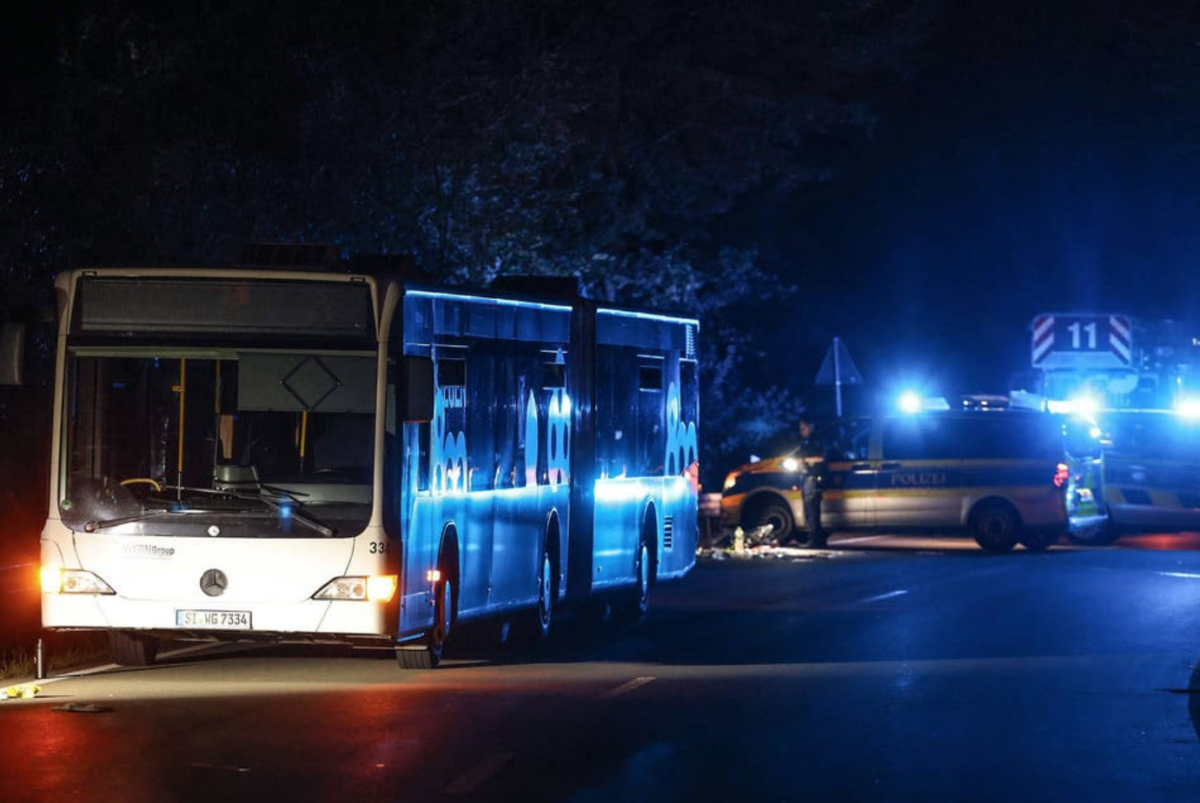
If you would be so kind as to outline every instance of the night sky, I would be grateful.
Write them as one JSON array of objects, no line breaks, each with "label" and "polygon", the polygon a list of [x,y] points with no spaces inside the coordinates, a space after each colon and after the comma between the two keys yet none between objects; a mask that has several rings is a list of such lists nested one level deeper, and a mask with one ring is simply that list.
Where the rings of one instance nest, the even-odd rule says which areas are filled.
[{"label": "night sky", "polygon": [[[1048,311],[1113,311],[1141,317],[1197,318],[1200,195],[1200,15],[1186,3],[982,3],[935,4],[927,30],[897,69],[904,79],[857,90],[873,121],[870,137],[844,144],[827,179],[785,195],[747,193],[714,229],[721,238],[758,249],[764,266],[800,289],[795,295],[759,293],[735,308],[763,355],[761,365],[748,360],[746,382],[806,396],[832,337],[842,337],[873,393],[919,376],[941,392],[1004,392],[1010,374],[1028,367],[1028,324],[1035,314]],[[42,82],[52,83],[64,38],[85,31],[86,3],[5,9],[2,86],[9,95],[1,156],[13,162],[31,149],[30,132],[15,132]],[[19,182],[0,183],[0,212],[10,221],[5,240],[40,237],[48,266],[88,249],[55,253],[55,236],[67,231],[94,247],[103,233],[85,237],[89,199],[101,209],[120,201],[122,164],[114,162],[101,200],[64,171],[79,206],[37,209],[37,215],[64,217],[42,227],[13,225],[27,211]],[[198,27],[193,49],[154,48],[157,26],[133,26],[140,47],[155,57],[182,51],[192,58],[228,44],[233,65],[191,75],[214,80],[258,64],[252,43],[267,51],[286,38],[269,30],[233,44]],[[261,146],[270,121],[245,118],[221,146],[233,165],[240,145]],[[264,212],[248,205],[259,178],[236,177],[238,199],[195,198],[205,210],[241,204],[247,220]],[[339,220],[285,220],[292,231],[327,239],[339,236]],[[332,42],[292,53],[293,66],[308,58],[327,71],[338,65]],[[336,155],[342,164],[314,165],[311,173],[341,176],[355,154],[331,154],[309,147],[303,158],[316,161]],[[156,143],[143,160],[186,166],[184,150],[165,151]],[[229,238],[289,233],[286,224],[228,233]],[[141,19],[155,6],[128,2],[107,5],[109,19],[121,19],[113,9],[126,5]],[[791,4],[754,3],[757,14],[794,15]],[[172,210],[176,218],[146,225],[189,229],[188,211]],[[606,20],[608,35],[638,26],[633,18]],[[205,153],[201,178],[213,183],[221,168]],[[277,114],[282,108],[249,103],[238,114]],[[28,250],[6,258],[6,271],[28,263]],[[136,147],[137,132],[111,138],[125,149]],[[368,77],[359,73],[344,91],[362,91]],[[204,7],[226,20],[233,16],[219,2]],[[643,54],[645,70],[669,58]],[[290,96],[262,91],[261,96],[284,105]],[[359,231],[345,234],[346,242],[371,240]],[[440,51],[426,40],[423,61]],[[501,4],[514,20],[520,4]],[[659,15],[670,2],[644,6]],[[705,153],[687,154],[703,169]],[[729,36],[729,47],[744,46],[744,38]],[[47,114],[70,118],[66,105]],[[907,4],[879,2],[884,11]],[[45,103],[68,103],[58,94]],[[154,192],[168,182],[155,177]]]},{"label": "night sky", "polygon": [[1092,3],[1086,11],[1061,4],[948,4],[924,52],[920,70],[906,93],[884,108],[871,151],[850,177],[802,213],[814,215],[819,253],[830,269],[807,283],[819,300],[795,308],[794,315],[821,319],[846,341],[869,382],[921,376],[947,392],[1004,392],[1009,373],[1029,367],[1028,323],[1039,312],[1096,311],[1196,321],[1200,247],[1200,104],[1196,72],[1200,59],[1200,30],[1193,15],[1160,5]]}]

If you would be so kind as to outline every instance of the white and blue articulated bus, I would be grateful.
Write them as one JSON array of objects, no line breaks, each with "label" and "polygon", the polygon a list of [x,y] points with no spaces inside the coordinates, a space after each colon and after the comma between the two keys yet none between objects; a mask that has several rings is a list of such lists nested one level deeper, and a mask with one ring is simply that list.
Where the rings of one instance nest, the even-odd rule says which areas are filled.
[{"label": "white and blue articulated bus", "polygon": [[645,611],[653,584],[685,575],[694,566],[697,528],[698,322],[691,318],[611,306],[571,293],[475,291],[409,285],[398,279],[303,270],[108,268],[65,272],[56,279],[59,315],[49,511],[41,539],[44,629],[107,631],[113,660],[130,666],[152,663],[162,640],[306,641],[394,647],[402,668],[435,667],[457,623],[489,617],[522,623],[536,636],[548,635],[559,607],[601,600],[620,617],[636,619]]}]

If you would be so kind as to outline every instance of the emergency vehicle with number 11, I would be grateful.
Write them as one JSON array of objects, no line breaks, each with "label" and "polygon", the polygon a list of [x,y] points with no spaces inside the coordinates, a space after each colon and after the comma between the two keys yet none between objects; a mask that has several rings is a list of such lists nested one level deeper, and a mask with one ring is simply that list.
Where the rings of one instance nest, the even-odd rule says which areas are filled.
[{"label": "emergency vehicle with number 11", "polygon": [[1128,532],[1174,532],[1200,529],[1200,448],[1197,441],[1200,377],[1200,340],[1184,322],[1167,319],[1142,319],[1121,313],[1087,313],[1046,313],[1035,316],[1031,324],[1031,374],[1013,384],[1013,403],[1080,415],[1089,419],[1096,436],[1096,479],[1077,482],[1081,487],[1094,486],[1100,526],[1072,530],[1071,539],[1079,543],[1106,544]]}]

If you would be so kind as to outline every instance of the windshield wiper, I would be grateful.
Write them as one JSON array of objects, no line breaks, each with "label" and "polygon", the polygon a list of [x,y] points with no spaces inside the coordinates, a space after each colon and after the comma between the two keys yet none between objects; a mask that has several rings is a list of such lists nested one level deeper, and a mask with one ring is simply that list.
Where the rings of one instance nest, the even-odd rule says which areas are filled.
[{"label": "windshield wiper", "polygon": [[167,515],[183,515],[207,512],[200,510],[167,508],[130,516],[110,519],[96,520],[90,520],[84,523],[83,528],[85,532],[91,533],[103,529],[114,527]]},{"label": "windshield wiper", "polygon": [[[246,493],[239,491],[210,489],[184,486],[175,486],[163,485],[163,489],[198,493],[259,502],[317,532],[326,537],[333,537],[337,531],[298,509],[301,502],[292,494],[274,489],[270,489],[271,495]],[[289,504],[281,504],[280,499]]]}]

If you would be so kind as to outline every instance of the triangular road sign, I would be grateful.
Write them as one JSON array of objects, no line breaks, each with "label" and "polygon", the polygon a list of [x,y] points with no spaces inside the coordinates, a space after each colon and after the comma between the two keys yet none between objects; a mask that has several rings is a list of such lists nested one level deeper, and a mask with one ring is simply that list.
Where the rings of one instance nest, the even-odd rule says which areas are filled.
[{"label": "triangular road sign", "polygon": [[826,385],[861,384],[863,380],[848,351],[839,338],[835,337],[822,363],[815,380],[815,384]]}]

